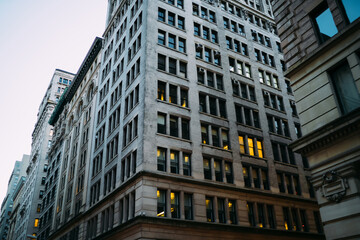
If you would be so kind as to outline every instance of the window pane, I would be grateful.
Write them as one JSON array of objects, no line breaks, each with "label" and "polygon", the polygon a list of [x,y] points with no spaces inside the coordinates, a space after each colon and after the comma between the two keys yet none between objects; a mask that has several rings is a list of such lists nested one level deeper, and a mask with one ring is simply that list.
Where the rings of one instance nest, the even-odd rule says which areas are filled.
[{"label": "window pane", "polygon": [[164,190],[157,190],[157,216],[160,217],[165,217],[166,215],[166,191]]},{"label": "window pane", "polygon": [[334,36],[337,32],[337,29],[334,22],[330,9],[328,7],[315,16],[315,20],[318,28],[318,32],[320,40],[321,44],[322,43]]},{"label": "window pane", "polygon": [[360,17],[360,1],[356,0],[342,0],[343,5],[348,18],[350,23],[354,21],[355,20]]}]

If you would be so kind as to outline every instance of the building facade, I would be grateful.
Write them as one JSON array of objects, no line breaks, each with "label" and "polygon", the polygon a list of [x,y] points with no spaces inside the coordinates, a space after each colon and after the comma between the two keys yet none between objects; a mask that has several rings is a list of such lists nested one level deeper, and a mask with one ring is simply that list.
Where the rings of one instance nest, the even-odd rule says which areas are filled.
[{"label": "building facade", "polygon": [[[79,206],[75,189],[76,182],[82,175],[77,163],[81,153],[78,148],[72,164],[71,152],[80,138],[73,137],[70,142],[69,161],[64,160],[60,178],[66,177],[63,189],[58,190],[57,198],[56,229],[50,233],[49,239],[196,239],[206,237],[213,239],[236,239],[240,235],[253,239],[323,239],[317,205],[309,181],[310,173],[303,167],[308,167],[306,159],[292,152],[288,145],[302,134],[289,82],[283,76],[283,58],[269,1],[202,1],[198,0],[160,1],[109,1],[98,86],[93,114],[94,130],[91,139],[89,170],[85,177],[87,188]],[[68,108],[76,109],[80,93],[75,94]],[[67,133],[75,134],[71,124],[67,123]]]},{"label": "building facade", "polygon": [[56,69],[53,75],[44,97],[40,105],[34,130],[32,134],[32,142],[30,160],[26,170],[27,177],[19,198],[20,205],[19,208],[16,225],[14,227],[14,234],[12,234],[12,239],[26,239],[30,236],[36,236],[39,228],[39,219],[41,208],[42,200],[44,197],[45,183],[48,167],[49,169],[48,163],[47,154],[51,144],[53,129],[48,123],[50,117],[62,93],[71,82],[73,74],[62,70]]},{"label": "building facade", "polygon": [[286,61],[288,66],[286,77],[290,78],[296,101],[299,115],[304,136],[291,145],[294,150],[301,153],[308,158],[314,186],[327,239],[358,239],[360,235],[359,225],[360,201],[359,195],[360,137],[360,94],[360,5],[360,1],[338,0],[290,1],[274,0],[273,6]]},{"label": "building facade", "polygon": [[22,177],[26,176],[26,174],[25,169],[29,162],[29,155],[23,155],[22,160],[23,161],[16,161],[15,164],[14,168],[9,180],[8,185],[6,196],[3,201],[1,206],[0,229],[0,235],[1,239],[7,239],[10,227],[10,219],[12,212],[14,208],[14,196],[16,192],[16,190],[18,186],[21,182]]}]

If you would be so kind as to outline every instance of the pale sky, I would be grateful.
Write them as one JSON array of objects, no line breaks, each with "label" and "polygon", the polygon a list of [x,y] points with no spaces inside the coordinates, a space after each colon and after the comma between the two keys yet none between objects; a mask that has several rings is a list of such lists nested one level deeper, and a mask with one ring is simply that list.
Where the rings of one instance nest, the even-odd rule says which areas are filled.
[{"label": "pale sky", "polygon": [[107,0],[0,0],[0,115],[0,164],[0,205],[5,195],[7,186],[15,161],[21,160],[23,154],[30,154],[31,148],[31,136],[36,120],[38,109],[55,69],[57,68],[76,73],[96,36],[102,36],[105,26]]}]

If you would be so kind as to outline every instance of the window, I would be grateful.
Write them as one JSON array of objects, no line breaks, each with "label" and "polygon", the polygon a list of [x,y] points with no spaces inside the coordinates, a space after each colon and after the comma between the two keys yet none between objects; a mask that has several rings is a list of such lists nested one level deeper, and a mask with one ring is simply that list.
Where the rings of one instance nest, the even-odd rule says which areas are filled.
[{"label": "window", "polygon": [[277,174],[277,178],[280,192],[285,193],[292,194],[301,195],[301,190],[299,178],[297,175],[295,175],[287,173],[278,172]]},{"label": "window", "polygon": [[[213,180],[221,182],[225,182],[223,176],[225,176],[225,179],[227,183],[233,183],[233,171],[232,162],[227,161],[220,159],[209,157],[204,157],[203,159],[204,179]],[[212,177],[212,168],[214,171],[214,180]],[[224,165],[225,169],[223,167]]]},{"label": "window", "polygon": [[157,151],[157,170],[160,171],[166,171],[166,149],[162,148],[158,148]]},{"label": "window", "polygon": [[189,194],[185,193],[184,196],[184,213],[185,219],[190,220],[194,219],[193,218],[192,201],[193,203],[192,198],[192,194]]},{"label": "window", "polygon": [[248,56],[248,48],[247,44],[241,42],[235,39],[231,38],[227,36],[226,35],[227,48],[232,50],[243,55]]},{"label": "window", "polygon": [[[163,113],[158,113],[158,133],[165,134],[175,137],[190,140],[190,121],[189,119],[181,118],[180,117],[171,115],[168,117]],[[167,130],[166,125],[169,125],[169,130]],[[169,121],[167,124],[167,119],[169,119]],[[179,122],[181,123],[179,127]]]},{"label": "window", "polygon": [[188,153],[183,152],[183,175],[190,176],[191,176],[191,155]]},{"label": "window", "polygon": [[[231,149],[230,147],[230,143],[228,133],[228,129],[226,129],[206,124],[201,124],[202,139],[202,143],[205,144],[210,145],[221,148],[227,150]],[[211,133],[211,139],[209,134],[209,133]]]},{"label": "window", "polygon": [[232,85],[233,89],[233,93],[235,96],[255,102],[256,102],[255,90],[253,86],[247,84],[239,81],[233,80]]},{"label": "window", "polygon": [[276,142],[272,141],[272,147],[274,159],[276,161],[286,163],[295,165],[296,164],[294,154],[291,149],[288,148],[287,144],[281,143]]},{"label": "window", "polygon": [[326,3],[327,2],[323,2],[316,11],[313,15],[313,19],[318,37],[320,43],[323,43],[332,37],[338,32],[331,12]]},{"label": "window", "polygon": [[170,153],[170,172],[172,173],[179,174],[179,152],[177,151],[171,150]]},{"label": "window", "polygon": [[180,210],[179,193],[177,192],[172,192],[170,193],[171,207],[171,217],[174,218],[180,218]]},{"label": "window", "polygon": [[206,85],[210,87],[219,89],[220,90],[224,90],[223,85],[223,76],[217,73],[215,73],[209,70],[205,70],[204,68],[198,67],[197,68],[197,78],[199,83]]},{"label": "window", "polygon": [[257,157],[262,158],[264,157],[263,152],[263,145],[262,140],[256,137],[252,137],[245,135],[239,135],[238,139],[239,141],[240,149],[240,153],[252,156],[256,156]]},{"label": "window", "polygon": [[271,115],[267,115],[267,116],[269,131],[276,134],[288,137],[290,137],[289,129],[287,120],[285,119],[279,118]]},{"label": "window", "polygon": [[220,62],[221,56],[220,52],[213,49],[207,48],[208,47],[203,47],[201,44],[195,43],[196,57],[201,59],[207,62],[212,63],[216,65],[221,66],[221,60]]},{"label": "window", "polygon": [[257,110],[249,108],[235,104],[236,116],[237,122],[242,124],[258,128],[260,128],[259,112]]},{"label": "window", "polygon": [[251,67],[250,65],[241,61],[233,59],[234,58],[229,57],[230,72],[236,73],[244,76],[248,78],[252,78]]},{"label": "window", "polygon": [[283,99],[281,96],[277,95],[274,94],[267,91],[263,91],[264,103],[265,106],[278,110],[283,112],[285,111],[284,102],[283,104]]},{"label": "window", "polygon": [[[174,104],[179,105],[183,107],[188,107],[188,89],[174,85],[170,84],[160,81],[158,81],[158,94],[157,99],[163,101],[167,101]],[[166,85],[169,85],[169,95],[166,94]],[[178,88],[180,88],[180,97],[178,94]]]},{"label": "window", "polygon": [[157,216],[160,217],[166,217],[166,191],[164,190],[157,190]]},{"label": "window", "polygon": [[223,118],[227,118],[226,103],[227,102],[223,99],[206,95],[203,93],[199,93],[199,103],[200,103],[199,107],[199,111]]},{"label": "window", "polygon": [[228,200],[228,204],[229,218],[231,224],[237,224],[236,205],[236,200]]},{"label": "window", "polygon": [[225,199],[221,198],[217,198],[218,212],[218,218],[220,223],[226,223],[225,206]]},{"label": "window", "polygon": [[213,199],[212,197],[206,197],[205,204],[206,202],[206,213],[207,221],[210,222],[214,222],[215,220],[214,212]]},{"label": "window", "polygon": [[352,73],[347,62],[340,66],[330,72],[331,77],[338,103],[340,106],[341,112],[344,114],[348,113],[360,107],[360,96],[356,86],[353,78]]},{"label": "window", "polygon": [[248,217],[250,225],[252,226],[256,226],[255,214],[254,209],[254,203],[250,202],[247,202]]},{"label": "window", "polygon": [[[158,55],[158,70],[161,70],[167,72],[171,74],[178,75],[179,77],[186,78],[187,76],[187,63],[185,62],[180,61],[176,59],[171,58],[167,58],[165,55],[159,54]],[[168,62],[168,66],[166,63]]]},{"label": "window", "polygon": [[321,219],[320,212],[316,211],[314,211],[313,214],[314,214],[314,218],[317,230],[318,233],[322,233],[324,232],[323,227],[322,221]]},{"label": "window", "polygon": [[356,19],[360,17],[360,4],[358,1],[354,0],[343,0],[341,1],[345,11],[347,17],[349,22],[351,23],[356,20]]}]

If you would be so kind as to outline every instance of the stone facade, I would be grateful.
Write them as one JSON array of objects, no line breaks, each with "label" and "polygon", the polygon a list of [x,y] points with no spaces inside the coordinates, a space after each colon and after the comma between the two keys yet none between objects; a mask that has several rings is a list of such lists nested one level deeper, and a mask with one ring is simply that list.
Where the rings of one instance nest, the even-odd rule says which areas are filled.
[{"label": "stone facade", "polygon": [[[327,239],[354,238],[359,237],[359,229],[355,227],[359,222],[359,175],[360,153],[359,148],[360,118],[359,114],[360,100],[360,61],[359,57],[360,41],[360,33],[359,4],[351,5],[346,1],[273,1],[273,6],[275,18],[278,24],[279,33],[284,51],[284,56],[288,66],[285,76],[290,78],[297,105],[304,136],[292,144],[293,149],[308,157],[314,185],[322,219]],[[333,32],[324,37],[324,30],[318,17],[322,14],[327,16],[327,26],[335,25]],[[349,11],[349,6],[357,13],[352,16]]]},{"label": "stone facade", "polygon": [[[318,208],[312,194],[312,189],[307,180],[311,173],[304,169],[308,162],[298,154],[293,154],[287,145],[301,135],[300,125],[290,87],[283,75],[283,58],[269,1],[132,1],[119,1],[109,1],[107,23],[104,38],[99,79],[92,115],[94,130],[89,136],[92,141],[89,153],[90,161],[86,160],[85,197],[80,211],[76,211],[77,197],[74,189],[80,173],[76,168],[72,171],[63,154],[61,177],[66,176],[64,188],[60,187],[57,193],[56,221],[48,239],[198,239],[206,236],[210,239],[237,239],[240,235],[246,239],[324,239],[318,219]],[[59,138],[65,138],[57,151],[64,151],[65,139],[68,133],[75,131],[67,121],[68,117],[59,115],[59,121],[67,124],[66,134],[60,133]],[[77,108],[78,97],[82,94],[75,91],[66,111]],[[77,139],[73,136],[70,143],[69,155]],[[81,155],[78,151],[75,160]]]}]

